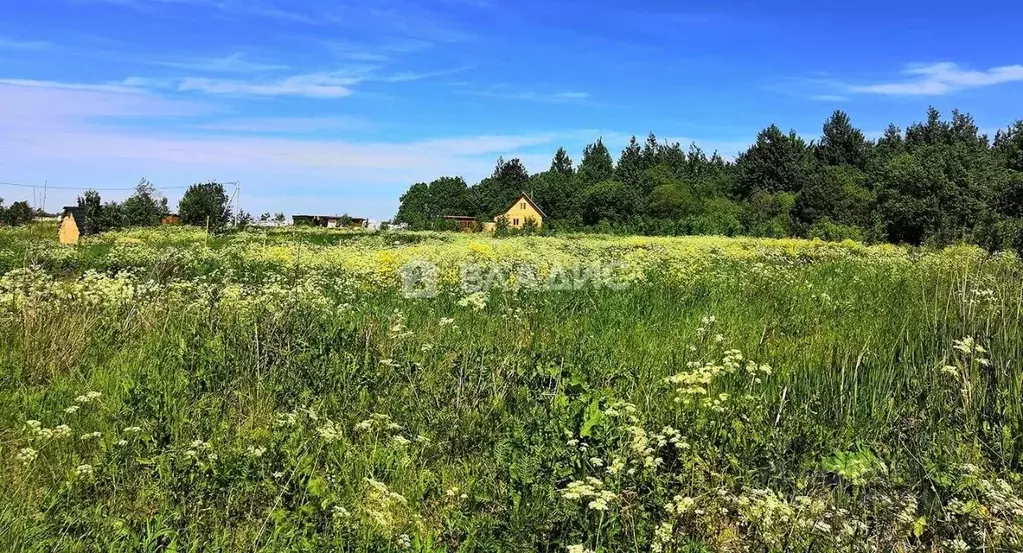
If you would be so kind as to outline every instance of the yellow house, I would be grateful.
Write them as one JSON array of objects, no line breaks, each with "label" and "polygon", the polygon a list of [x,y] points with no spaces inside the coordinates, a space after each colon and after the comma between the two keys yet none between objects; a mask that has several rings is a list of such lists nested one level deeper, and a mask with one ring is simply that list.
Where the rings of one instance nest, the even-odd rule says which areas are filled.
[{"label": "yellow house", "polygon": [[526,193],[522,193],[518,199],[503,213],[494,218],[494,223],[487,224],[487,230],[494,230],[496,227],[496,222],[502,217],[506,219],[509,228],[522,229],[526,224],[527,220],[532,220],[538,228],[542,226],[544,217],[545,219],[546,215],[540,208]]}]

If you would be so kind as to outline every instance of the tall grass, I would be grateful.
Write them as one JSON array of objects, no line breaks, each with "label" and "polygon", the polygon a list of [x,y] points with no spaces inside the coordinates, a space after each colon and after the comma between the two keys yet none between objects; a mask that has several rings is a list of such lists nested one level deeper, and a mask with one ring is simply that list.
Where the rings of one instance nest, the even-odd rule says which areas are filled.
[{"label": "tall grass", "polygon": [[[109,234],[73,250],[26,246],[37,268],[13,264],[0,279],[0,398],[0,550],[250,550],[583,551],[1014,551],[1023,548],[1021,310],[1023,271],[1018,260],[961,248],[936,252],[877,250],[794,241],[706,239],[482,239],[423,234],[357,235],[333,246],[322,234],[247,233],[209,241],[185,230]],[[450,284],[435,298],[407,298],[393,280],[394,261],[412,253],[447,263],[468,259],[489,264],[625,258],[642,265],[641,277],[622,290],[591,286],[576,290],[491,290],[477,307]]]}]

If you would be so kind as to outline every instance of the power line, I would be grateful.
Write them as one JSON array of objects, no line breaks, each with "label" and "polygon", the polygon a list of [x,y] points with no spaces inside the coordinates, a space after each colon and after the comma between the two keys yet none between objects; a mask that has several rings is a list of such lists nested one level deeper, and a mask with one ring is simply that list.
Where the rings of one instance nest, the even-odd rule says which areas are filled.
[{"label": "power line", "polygon": [[[90,187],[65,187],[59,186],[18,183],[0,181],[0,185],[25,188],[57,190],[74,190],[119,191],[134,191],[135,187],[122,188]],[[189,188],[189,186],[180,186],[158,187],[153,186],[154,190],[181,190]],[[235,181],[224,182],[214,181],[226,185],[237,185]]]},{"label": "power line", "polygon": [[[25,188],[59,190],[82,190],[89,189],[99,191],[134,191],[135,187],[126,188],[82,187],[67,187],[47,185],[42,185],[19,183],[0,181],[0,185]],[[174,186],[170,187],[153,188],[157,190],[164,190],[187,189],[189,186]]]}]

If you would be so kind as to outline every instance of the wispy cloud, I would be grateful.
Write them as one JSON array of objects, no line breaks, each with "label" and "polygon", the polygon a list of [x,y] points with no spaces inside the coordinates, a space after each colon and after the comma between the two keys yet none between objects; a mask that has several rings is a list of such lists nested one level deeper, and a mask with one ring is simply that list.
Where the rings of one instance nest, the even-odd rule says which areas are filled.
[{"label": "wispy cloud", "polygon": [[288,69],[287,65],[260,63],[247,60],[241,51],[224,57],[155,62],[156,65],[199,72],[218,73],[250,73],[276,71]]},{"label": "wispy cloud", "polygon": [[838,102],[847,101],[849,98],[845,96],[833,94],[818,94],[809,96],[810,100],[825,102]]},{"label": "wispy cloud", "polygon": [[216,109],[206,104],[184,100],[166,98],[138,88],[117,84],[105,84],[91,85],[45,81],[5,79],[0,81],[0,131],[3,126],[29,126],[42,128],[52,125],[61,125],[84,121],[102,122],[107,119],[172,117],[183,117],[214,113]]},{"label": "wispy cloud", "polygon": [[[187,5],[241,18],[260,18],[286,24],[319,27],[338,27],[378,36],[399,36],[435,42],[453,43],[475,39],[475,35],[460,28],[445,17],[443,11],[409,0],[392,0],[385,2],[350,0],[343,2],[286,2],[271,0],[93,0],[104,3],[149,12],[159,11],[160,6]],[[475,3],[479,0],[463,0]]]},{"label": "wispy cloud", "polygon": [[52,43],[46,41],[30,40],[21,40],[10,38],[11,37],[0,36],[0,49],[17,50],[44,50],[53,47]]},{"label": "wispy cloud", "polygon": [[339,116],[329,117],[256,117],[221,120],[199,124],[196,128],[204,130],[262,134],[306,134],[324,132],[354,130],[362,130],[373,127],[372,123],[359,117]]},{"label": "wispy cloud", "polygon": [[335,55],[349,60],[361,62],[375,62],[379,63],[388,62],[403,55],[420,52],[433,47],[435,43],[421,39],[388,37],[379,37],[373,42],[350,40],[329,39],[325,40],[299,36],[294,38],[311,42]]},{"label": "wispy cloud", "polygon": [[396,83],[416,81],[450,75],[462,72],[471,69],[471,66],[463,66],[450,69],[433,71],[404,71],[376,77],[371,77],[366,80],[374,80],[389,83]]},{"label": "wispy cloud", "polygon": [[335,71],[300,74],[269,80],[218,79],[201,77],[184,78],[177,87],[177,91],[246,96],[297,96],[313,98],[340,98],[352,95],[354,85],[365,82],[402,83],[423,80],[465,71],[468,67],[431,71],[407,71],[392,73],[383,72],[371,65],[365,65]]},{"label": "wispy cloud", "polygon": [[119,83],[80,83],[25,79],[0,79],[0,85],[8,85],[26,88],[36,88],[66,90],[75,90],[109,92],[131,94],[141,92],[130,79]]},{"label": "wispy cloud", "polygon": [[849,92],[901,96],[938,96],[962,90],[1023,81],[1023,65],[1012,65],[993,67],[986,70],[974,70],[966,69],[953,62],[942,62],[930,64],[918,64],[909,66],[901,72],[905,78],[898,81],[860,85],[847,85]]},{"label": "wispy cloud", "polygon": [[200,92],[211,94],[259,96],[299,96],[313,98],[338,98],[350,96],[353,92],[350,86],[359,82],[362,78],[355,76],[330,73],[310,73],[290,76],[282,79],[263,81],[251,81],[194,77],[183,79],[176,89],[185,92]]},{"label": "wispy cloud", "polygon": [[[267,133],[238,136],[209,131],[281,130],[310,131],[323,122],[305,118],[289,120],[281,118],[197,122],[193,127],[173,131],[148,129],[113,124],[114,119],[131,114],[146,116],[178,112],[197,114],[146,93],[131,94],[118,90],[97,90],[0,85],[0,160],[7,162],[19,158],[48,159],[62,163],[89,162],[96,160],[140,160],[160,163],[229,169],[265,167],[269,169],[295,172],[351,170],[359,178],[374,182],[407,182],[449,172],[488,171],[497,155],[513,155],[532,147],[554,144],[566,133],[455,136],[428,140],[369,142],[320,138],[271,136]],[[56,101],[74,107],[71,113],[49,114],[45,104]],[[4,109],[32,97],[40,98],[27,109]],[[333,119],[330,123],[343,126],[353,122],[345,119]]]},{"label": "wispy cloud", "polygon": [[[310,118],[218,119],[219,114],[203,114],[201,105],[191,106],[144,92],[48,87],[40,83],[33,87],[0,84],[0,166],[17,162],[22,169],[69,175],[79,173],[103,180],[138,179],[138,171],[168,179],[206,178],[210,175],[248,175],[250,180],[270,180],[269,175],[286,175],[292,180],[301,174],[317,178],[336,194],[339,174],[347,185],[365,192],[368,184],[391,188],[384,194],[391,202],[407,184],[445,174],[463,174],[472,181],[492,171],[494,159],[501,155],[529,160],[538,169],[544,168],[558,142],[577,136],[567,132],[545,132],[483,135],[467,134],[420,140],[391,140],[375,141],[314,137],[318,127],[331,126],[333,130],[362,122],[340,117],[325,121]],[[144,127],[135,124],[145,118],[180,112],[174,128]]]},{"label": "wispy cloud", "polygon": [[[367,82],[390,83],[404,83],[453,74],[467,70],[468,66],[432,71],[417,71],[385,72],[375,65],[355,65],[331,71],[314,72],[275,76],[273,71],[249,78],[236,77],[232,78],[198,76],[180,77],[145,77],[131,76],[116,82],[84,83],[21,79],[0,79],[0,83],[24,87],[133,93],[148,91],[198,93],[213,95],[266,97],[344,98],[353,95],[355,85]],[[237,68],[237,57],[231,57],[204,62],[203,67],[211,69],[219,67]]]},{"label": "wispy cloud", "polygon": [[575,91],[543,92],[529,91],[521,91],[509,90],[503,87],[494,87],[494,88],[482,90],[466,90],[465,93],[473,95],[499,99],[528,101],[552,103],[562,103],[588,100],[591,96],[589,92]]}]

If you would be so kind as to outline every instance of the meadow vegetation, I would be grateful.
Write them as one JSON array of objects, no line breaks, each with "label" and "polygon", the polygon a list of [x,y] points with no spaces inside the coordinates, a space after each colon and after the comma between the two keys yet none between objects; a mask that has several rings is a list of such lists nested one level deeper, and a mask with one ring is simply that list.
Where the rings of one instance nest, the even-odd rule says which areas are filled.
[{"label": "meadow vegetation", "polygon": [[[251,230],[212,236],[195,229],[166,227],[113,232],[85,238],[78,247],[58,247],[53,227],[0,228],[0,550],[535,551],[919,551],[1020,551],[1023,547],[1023,266],[1015,254],[992,254],[968,245],[939,250],[788,239],[699,237],[516,236],[294,229]],[[436,293],[409,293],[409,265],[434,280]],[[463,287],[468,273],[484,287]]]}]

